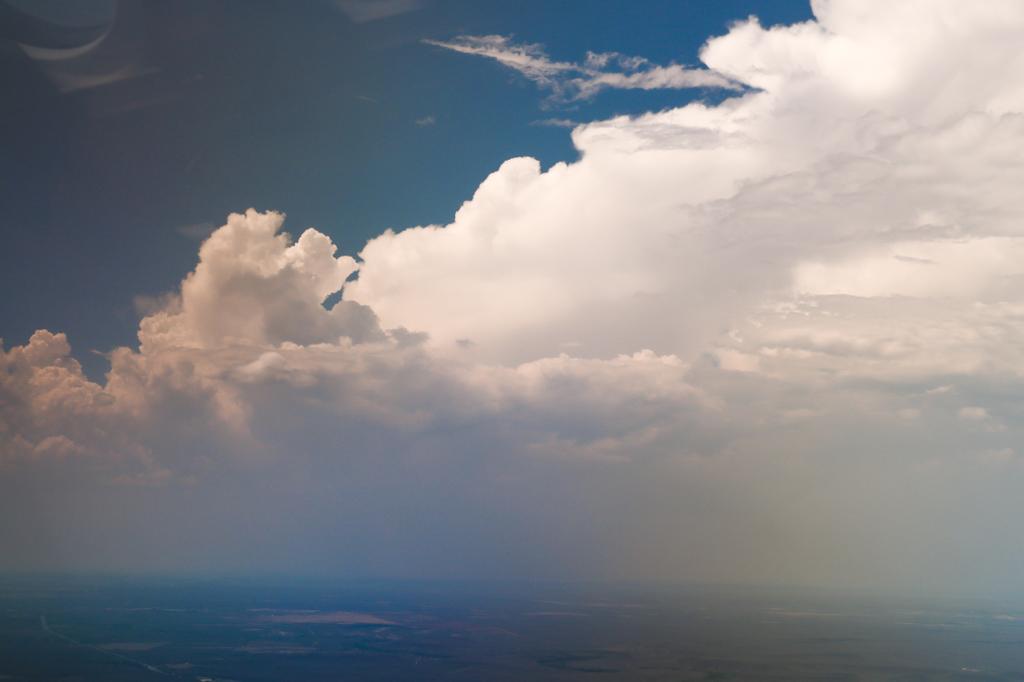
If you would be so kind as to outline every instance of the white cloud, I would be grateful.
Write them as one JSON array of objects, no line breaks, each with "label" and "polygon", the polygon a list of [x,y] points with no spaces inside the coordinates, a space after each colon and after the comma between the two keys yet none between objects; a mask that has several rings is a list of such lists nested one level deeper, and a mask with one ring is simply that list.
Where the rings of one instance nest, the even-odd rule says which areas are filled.
[{"label": "white cloud", "polygon": [[[102,384],[84,377],[63,335],[41,332],[0,355],[0,450],[7,498],[39,513],[22,515],[56,553],[98,542],[96,526],[147,547],[141,523],[181,524],[193,555],[227,563],[271,538],[289,556],[306,553],[352,569],[492,572],[799,582],[954,585],[1016,582],[1016,561],[977,562],[1019,508],[1020,467],[1014,449],[1024,427],[1024,320],[1021,235],[1024,128],[1024,11],[1018,3],[909,2],[880,5],[836,1],[815,3],[816,22],[768,28],[746,20],[702,49],[707,71],[744,84],[743,93],[725,101],[580,125],[571,132],[582,159],[543,170],[533,158],[511,158],[485,180],[449,223],[383,233],[350,258],[314,229],[288,238],[278,213],[234,215],[202,245],[197,266],[173,296],[147,301],[137,349],[116,349]],[[551,61],[540,49],[490,36],[444,46],[495,58],[562,96],[583,97],[598,74],[654,83],[661,68],[617,55],[590,54],[582,65]],[[75,508],[72,528],[44,526],[48,504]],[[116,519],[103,502],[115,487],[135,514]],[[0,515],[0,538],[26,533],[9,515]],[[322,303],[340,289],[343,300],[328,310]],[[24,561],[54,560],[41,549]]]},{"label": "white cloud", "polygon": [[958,416],[962,419],[973,421],[984,421],[989,419],[989,415],[986,409],[982,407],[971,406],[961,408],[958,412]]},{"label": "white cloud", "polygon": [[508,36],[494,35],[475,36],[463,35],[448,41],[424,40],[428,44],[461,53],[491,58],[551,91],[556,100],[589,99],[604,89],[639,89],[644,90],[665,89],[708,88],[738,89],[737,83],[713,71],[688,68],[678,64],[662,66],[652,64],[645,58],[628,56],[617,53],[588,53],[583,63],[552,61],[540,44],[515,44]]},{"label": "white cloud", "polygon": [[532,125],[550,127],[574,128],[581,124],[579,122],[571,119],[559,118],[548,118],[530,122]]}]

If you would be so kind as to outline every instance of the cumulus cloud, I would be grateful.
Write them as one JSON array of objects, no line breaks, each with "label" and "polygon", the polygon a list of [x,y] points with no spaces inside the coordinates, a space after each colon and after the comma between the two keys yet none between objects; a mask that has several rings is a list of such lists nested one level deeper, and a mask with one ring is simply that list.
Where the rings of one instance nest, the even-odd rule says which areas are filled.
[{"label": "cumulus cloud", "polygon": [[[527,575],[931,585],[1016,584],[1016,550],[1007,561],[977,561],[1017,514],[1024,382],[1021,234],[1024,128],[1023,9],[1018,3],[904,2],[815,2],[813,22],[767,28],[750,18],[704,45],[702,76],[740,85],[731,99],[581,125],[571,132],[581,160],[544,169],[532,158],[509,159],[484,180],[449,223],[384,232],[350,257],[314,228],[292,238],[278,213],[234,214],[201,245],[198,262],[175,293],[146,303],[136,349],[115,349],[103,383],[85,378],[64,335],[43,331],[0,354],[0,450],[7,503],[35,513],[0,518],[0,537],[50,537],[23,557],[25,565],[81,556],[88,541],[120,557],[114,537],[129,537],[160,566],[159,543],[145,540],[144,527],[175,535],[187,560],[225,566],[240,555],[279,568],[295,555],[337,570],[430,574]],[[655,66],[618,55],[591,55],[581,64],[554,62],[536,47],[487,36],[440,46],[493,57],[564,98],[661,81]],[[119,518],[104,501],[114,494],[134,512]],[[53,508],[74,509],[71,525],[53,521]]]},{"label": "cumulus cloud", "polygon": [[589,99],[605,89],[637,89],[644,90],[667,89],[708,88],[739,89],[738,83],[708,69],[692,69],[678,64],[656,65],[642,57],[629,56],[614,52],[602,53],[588,52],[583,63],[554,61],[549,58],[541,45],[528,43],[516,44],[508,36],[494,35],[475,36],[462,35],[447,41],[424,40],[428,44],[465,54],[487,57],[515,71],[549,91],[554,99],[566,101]]}]

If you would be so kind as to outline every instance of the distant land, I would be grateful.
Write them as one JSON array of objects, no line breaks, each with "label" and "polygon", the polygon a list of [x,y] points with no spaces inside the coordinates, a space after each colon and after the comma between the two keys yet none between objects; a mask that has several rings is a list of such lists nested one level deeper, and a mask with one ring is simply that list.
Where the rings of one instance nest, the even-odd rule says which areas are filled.
[{"label": "distant land", "polygon": [[544,585],[400,583],[261,583],[252,581],[147,579],[0,579],[0,680],[49,680],[110,681],[173,679],[211,682],[293,680],[651,680],[1024,680],[1024,605],[976,600],[862,597],[790,590],[657,588],[622,585]]}]

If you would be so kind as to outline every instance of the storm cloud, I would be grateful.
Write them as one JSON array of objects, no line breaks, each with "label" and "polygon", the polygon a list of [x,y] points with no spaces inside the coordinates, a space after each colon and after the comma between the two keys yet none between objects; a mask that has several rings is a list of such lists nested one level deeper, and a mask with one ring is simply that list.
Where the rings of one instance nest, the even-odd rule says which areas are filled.
[{"label": "storm cloud", "polygon": [[138,347],[113,349],[105,382],[85,377],[64,334],[41,331],[0,354],[0,489],[6,566],[293,569],[401,576],[560,577],[743,581],[882,586],[1018,586],[1024,551],[1006,541],[1020,512],[1023,306],[1024,6],[1017,3],[831,1],[814,2],[814,21],[767,28],[751,17],[706,43],[700,56],[709,73],[743,87],[727,100],[580,125],[571,132],[581,160],[544,169],[533,158],[511,158],[484,180],[447,225],[422,225],[374,237],[358,254],[343,255],[316,229],[288,236],[282,213],[250,211],[233,215],[202,244],[194,271],[139,324]]}]

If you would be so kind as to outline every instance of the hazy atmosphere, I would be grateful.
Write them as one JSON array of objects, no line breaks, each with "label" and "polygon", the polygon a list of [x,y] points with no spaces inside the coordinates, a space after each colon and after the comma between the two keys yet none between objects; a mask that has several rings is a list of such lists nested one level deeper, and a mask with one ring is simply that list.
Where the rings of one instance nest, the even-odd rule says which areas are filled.
[{"label": "hazy atmosphere", "polygon": [[85,54],[31,43],[12,18],[29,3],[5,0],[0,188],[0,569],[11,571],[285,575],[492,580],[576,580],[779,585],[1000,595],[1024,592],[1024,548],[1016,528],[1024,501],[1024,3],[953,0],[677,3],[487,3],[403,0],[290,3],[122,3],[84,18],[55,2],[58,24],[108,24]]}]

